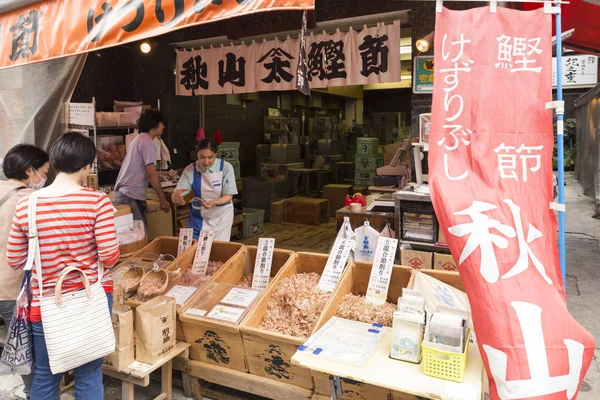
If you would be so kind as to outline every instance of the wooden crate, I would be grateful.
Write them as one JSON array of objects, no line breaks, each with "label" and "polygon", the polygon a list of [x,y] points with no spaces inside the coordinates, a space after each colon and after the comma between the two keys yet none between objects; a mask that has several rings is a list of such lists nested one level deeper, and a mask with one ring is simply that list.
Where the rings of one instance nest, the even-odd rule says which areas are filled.
[{"label": "wooden crate", "polygon": [[[186,314],[185,311],[193,306],[204,293],[199,292],[190,300],[180,314],[186,341],[191,344],[190,356],[192,360],[201,361],[205,363],[218,365],[222,367],[229,368],[244,372],[248,372],[246,357],[243,346],[239,325],[235,326],[231,324],[207,318]],[[243,281],[245,275],[254,271],[254,264],[257,250],[257,246],[249,246],[244,248],[242,257],[236,258],[228,267],[223,269],[213,278],[213,282],[237,285]],[[294,253],[288,250],[274,249],[271,271],[271,283],[280,271],[294,260]]]},{"label": "wooden crate", "polygon": [[268,221],[272,224],[279,224],[283,222],[284,221],[285,211],[285,199],[274,202],[271,203],[270,214],[270,221]]},{"label": "wooden crate", "polygon": [[[204,288],[232,264],[237,260],[243,258],[243,251],[244,245],[239,243],[214,241],[211,249],[210,260],[215,261],[220,261],[224,263],[223,267],[210,279],[201,286],[195,290],[195,294]],[[191,248],[166,267],[167,271],[173,271],[177,269],[184,271],[188,270],[192,266],[195,255],[197,244],[194,244]],[[187,307],[194,297],[192,294],[191,298],[177,308],[177,312],[178,316],[176,320],[176,335],[177,341],[185,341],[185,337],[183,331],[183,327],[179,315],[181,311]],[[128,305],[134,309],[145,302],[129,298],[131,299],[125,299],[124,304]],[[175,285],[170,283],[163,294],[168,292]]]},{"label": "wooden crate", "polygon": [[317,226],[323,223],[327,223],[329,219],[329,201],[326,199],[318,199],[302,197],[294,197],[286,200],[285,205],[285,222],[312,225]]},{"label": "wooden crate", "polygon": [[314,386],[310,370],[292,365],[291,358],[296,352],[298,347],[305,342],[308,338],[290,336],[264,330],[259,327],[266,312],[271,295],[273,291],[283,279],[299,273],[307,273],[314,272],[322,274],[328,258],[327,254],[305,253],[296,253],[294,261],[281,271],[243,321],[240,328],[242,335],[244,349],[247,357],[250,374],[271,379],[288,384],[312,390]]},{"label": "wooden crate", "polygon": [[[315,328],[315,332],[334,316],[345,295],[349,293],[365,296],[367,291],[372,265],[366,262],[354,262],[341,280],[329,303],[319,319]],[[340,399],[386,400],[390,397],[390,390],[349,379],[341,379],[342,395]],[[402,296],[402,288],[408,287],[412,276],[412,271],[409,267],[394,265],[389,287],[387,301],[396,305],[398,298]],[[329,376],[319,372],[312,371],[315,387],[315,394],[323,396],[331,396]]]}]

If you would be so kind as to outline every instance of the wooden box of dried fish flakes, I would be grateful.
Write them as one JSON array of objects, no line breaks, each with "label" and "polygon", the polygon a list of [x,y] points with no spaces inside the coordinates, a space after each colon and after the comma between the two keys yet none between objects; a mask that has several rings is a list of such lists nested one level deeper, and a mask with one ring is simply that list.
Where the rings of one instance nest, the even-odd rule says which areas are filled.
[{"label": "wooden box of dried fish flakes", "polygon": [[[225,268],[213,277],[210,285],[204,289],[197,292],[180,313],[180,317],[186,342],[191,344],[190,355],[191,360],[198,361],[244,372],[248,372],[248,366],[242,343],[242,339],[239,328],[245,315],[262,295],[262,291],[255,292],[251,289],[257,250],[257,246],[248,246],[243,249],[241,256],[236,258]],[[270,275],[271,284],[279,272],[287,267],[294,259],[294,252],[286,250],[274,249]],[[218,305],[224,307],[220,315],[209,315]],[[221,297],[231,294],[226,302],[221,302]],[[216,304],[213,298],[218,298]]]},{"label": "wooden box of dried fish flakes", "polygon": [[[408,267],[395,265],[393,267],[386,301],[385,305],[375,306],[365,300],[371,274],[372,264],[365,262],[354,262],[340,281],[336,290],[315,326],[315,331],[319,330],[329,319],[335,316],[351,320],[383,325],[392,328],[393,314],[397,306],[398,298],[402,296],[402,288],[408,288],[412,273],[412,269]],[[386,400],[390,397],[390,390],[383,388],[347,379],[341,379],[341,385],[342,395],[337,397],[341,399]],[[315,394],[329,399],[331,395],[329,375],[312,371],[315,387]]]},{"label": "wooden box of dried fish flakes", "polygon": [[244,349],[248,362],[249,372],[254,375],[271,379],[284,383],[312,390],[314,386],[311,371],[291,364],[291,358],[296,352],[298,347],[303,344],[314,331],[317,320],[331,297],[331,293],[326,293],[316,288],[327,262],[328,254],[296,253],[293,262],[281,271],[243,321],[241,328]]}]

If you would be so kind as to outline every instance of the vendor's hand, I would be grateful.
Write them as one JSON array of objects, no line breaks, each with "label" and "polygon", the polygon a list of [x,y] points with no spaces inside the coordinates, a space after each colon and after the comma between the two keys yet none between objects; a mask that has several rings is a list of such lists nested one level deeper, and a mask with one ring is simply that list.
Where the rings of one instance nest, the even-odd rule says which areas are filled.
[{"label": "vendor's hand", "polygon": [[206,200],[201,200],[201,205],[205,208],[209,209],[215,206],[215,202],[212,200],[204,201]]},{"label": "vendor's hand", "polygon": [[161,200],[160,202],[160,206],[161,210],[162,210],[166,213],[168,213],[169,212],[171,208],[170,205],[167,200]]},{"label": "vendor's hand", "polygon": [[184,189],[178,189],[180,190],[175,190],[172,196],[172,199],[175,204],[182,206],[184,206],[186,203],[185,199],[183,198],[184,194],[187,191]]}]

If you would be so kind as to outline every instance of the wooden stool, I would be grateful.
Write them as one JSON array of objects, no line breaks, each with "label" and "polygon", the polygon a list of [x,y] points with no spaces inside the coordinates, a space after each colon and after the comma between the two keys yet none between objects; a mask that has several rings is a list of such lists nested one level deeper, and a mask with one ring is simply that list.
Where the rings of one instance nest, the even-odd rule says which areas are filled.
[{"label": "wooden stool", "polygon": [[298,195],[300,183],[302,183],[304,190],[304,194],[306,197],[310,197],[310,175],[312,174],[316,175],[317,187],[322,187],[321,182],[321,169],[305,168],[300,168],[296,169],[290,169],[289,172],[290,172],[293,184],[292,191],[292,196]]},{"label": "wooden stool", "polygon": [[[173,359],[178,356],[185,358],[189,358],[189,350],[190,344],[182,342],[178,342],[173,350],[166,354],[156,363],[151,365],[140,363],[144,368],[142,369],[133,369],[128,367],[121,371],[116,371],[114,368],[103,365],[103,372],[104,374],[122,381],[122,400],[134,400],[134,393],[135,385],[146,387],[150,384],[150,374],[155,371],[161,368],[161,387],[162,393],[154,399],[157,400],[172,400],[172,379]],[[136,362],[131,365],[135,366]]]}]

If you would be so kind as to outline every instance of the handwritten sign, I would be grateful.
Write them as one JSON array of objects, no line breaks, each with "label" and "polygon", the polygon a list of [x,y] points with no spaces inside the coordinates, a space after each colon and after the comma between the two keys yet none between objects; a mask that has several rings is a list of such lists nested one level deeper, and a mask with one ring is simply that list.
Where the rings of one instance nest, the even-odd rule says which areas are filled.
[{"label": "handwritten sign", "polygon": [[354,246],[355,240],[349,239],[337,238],[335,242],[318,285],[318,289],[328,292],[332,292],[335,288],[345,268],[350,251]]},{"label": "handwritten sign", "polygon": [[171,290],[164,295],[166,296],[175,298],[177,306],[183,305],[195,292],[199,288],[188,286],[175,285]]},{"label": "handwritten sign", "polygon": [[199,235],[199,239],[194,260],[192,267],[192,273],[202,275],[206,275],[207,271],[208,263],[212,247],[214,232],[211,230],[202,230]]},{"label": "handwritten sign", "polygon": [[260,293],[258,290],[238,288],[232,288],[229,292],[221,301],[220,303],[248,308]]},{"label": "handwritten sign", "polygon": [[182,254],[192,246],[193,236],[193,229],[191,228],[182,228],[180,230],[178,248],[178,256]]},{"label": "handwritten sign", "polygon": [[366,296],[367,300],[372,303],[378,305],[385,304],[391,278],[392,270],[398,243],[398,239],[384,237],[380,237],[376,249]]},{"label": "handwritten sign", "polygon": [[266,289],[269,282],[272,263],[275,240],[274,238],[260,238],[259,240],[255,262],[252,285],[252,289]]},{"label": "handwritten sign", "polygon": [[95,108],[93,103],[69,103],[69,124],[76,125],[95,126]]}]

